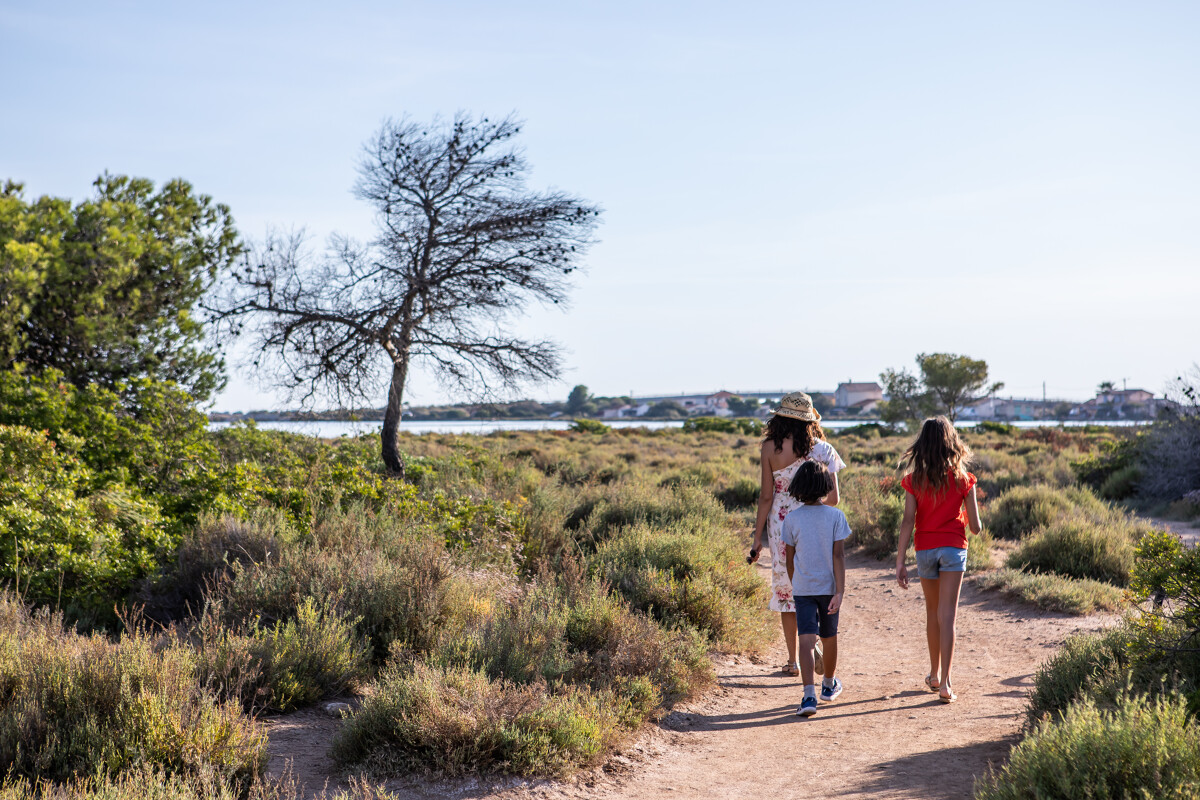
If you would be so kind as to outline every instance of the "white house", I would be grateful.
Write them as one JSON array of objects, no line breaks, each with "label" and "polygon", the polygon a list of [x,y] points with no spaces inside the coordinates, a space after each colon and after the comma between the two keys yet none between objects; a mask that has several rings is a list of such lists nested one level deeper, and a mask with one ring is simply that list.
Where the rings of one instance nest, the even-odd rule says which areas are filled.
[{"label": "white house", "polygon": [[836,408],[864,412],[874,411],[883,398],[883,389],[877,382],[862,383],[845,382],[838,385],[834,393],[834,400]]}]

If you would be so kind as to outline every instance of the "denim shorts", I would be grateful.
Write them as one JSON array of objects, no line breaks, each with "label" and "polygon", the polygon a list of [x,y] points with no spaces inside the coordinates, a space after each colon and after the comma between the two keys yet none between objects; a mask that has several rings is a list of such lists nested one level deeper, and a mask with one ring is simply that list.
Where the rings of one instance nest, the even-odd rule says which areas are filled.
[{"label": "denim shorts", "polygon": [[967,549],[946,546],[916,551],[916,559],[919,578],[935,580],[939,578],[940,572],[966,572]]},{"label": "denim shorts", "polygon": [[833,595],[823,595],[819,596],[794,596],[797,629],[798,635],[816,634],[823,638],[829,638],[837,635],[838,613],[829,613],[828,607]]}]

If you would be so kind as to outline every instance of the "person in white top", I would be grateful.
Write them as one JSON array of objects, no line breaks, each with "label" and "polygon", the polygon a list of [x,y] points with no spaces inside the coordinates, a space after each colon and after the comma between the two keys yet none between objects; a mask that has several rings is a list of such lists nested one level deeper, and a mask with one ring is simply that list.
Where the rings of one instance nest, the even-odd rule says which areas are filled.
[{"label": "person in white top", "polygon": [[820,425],[820,415],[813,407],[811,397],[802,391],[785,395],[767,424],[761,450],[761,487],[749,561],[756,562],[764,544],[769,545],[772,561],[772,582],[769,609],[780,613],[783,634],[788,653],[788,662],[783,669],[784,674],[795,676],[800,672],[797,660],[797,629],[791,582],[787,573],[787,561],[780,536],[783,519],[801,503],[786,491],[799,465],[808,459],[822,463],[833,476],[833,488],[823,503],[834,507],[840,502],[836,473],[846,465],[836,451],[826,440]]}]

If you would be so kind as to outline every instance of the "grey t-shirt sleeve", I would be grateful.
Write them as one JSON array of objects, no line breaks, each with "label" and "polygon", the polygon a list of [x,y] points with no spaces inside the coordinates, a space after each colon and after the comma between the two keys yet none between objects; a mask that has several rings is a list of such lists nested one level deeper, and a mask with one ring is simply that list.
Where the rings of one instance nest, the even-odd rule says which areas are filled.
[{"label": "grey t-shirt sleeve", "polygon": [[784,545],[797,546],[796,536],[798,527],[794,519],[790,519],[790,514],[783,522],[781,527],[780,538]]},{"label": "grey t-shirt sleeve", "polygon": [[851,535],[851,531],[849,527],[847,519],[844,513],[837,509],[837,517],[834,524],[833,539],[835,542],[843,540]]}]

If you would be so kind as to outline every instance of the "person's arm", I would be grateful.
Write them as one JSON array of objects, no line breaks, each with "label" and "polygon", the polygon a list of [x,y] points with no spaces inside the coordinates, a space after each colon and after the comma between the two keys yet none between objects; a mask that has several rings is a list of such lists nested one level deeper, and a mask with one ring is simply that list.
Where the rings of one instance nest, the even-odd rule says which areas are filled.
[{"label": "person's arm", "polygon": [[761,467],[761,483],[755,527],[753,533],[750,561],[754,561],[761,550],[766,536],[766,528],[774,497],[774,479],[770,467],[768,447],[774,446],[769,441],[763,443],[760,455]]},{"label": "person's arm", "polygon": [[977,494],[975,486],[972,486],[965,498],[965,502],[969,527],[973,534],[979,534],[982,529],[979,513]]},{"label": "person's arm", "polygon": [[793,581],[794,569],[794,563],[795,547],[789,544],[785,546],[785,552],[786,568],[789,581]]},{"label": "person's arm", "polygon": [[827,609],[829,614],[836,613],[839,609],[845,592],[845,573],[844,542],[840,540],[833,543],[833,561],[836,592],[830,601]]},{"label": "person's arm", "polygon": [[912,536],[915,523],[916,501],[913,495],[906,493],[905,507],[904,514],[900,529],[896,565],[896,574],[898,582],[901,588],[906,589],[910,586],[905,562],[907,550]]},{"label": "person's arm", "polygon": [[833,480],[833,488],[829,494],[822,501],[825,506],[837,506],[840,500],[839,485],[837,475],[837,473],[831,471]]}]

